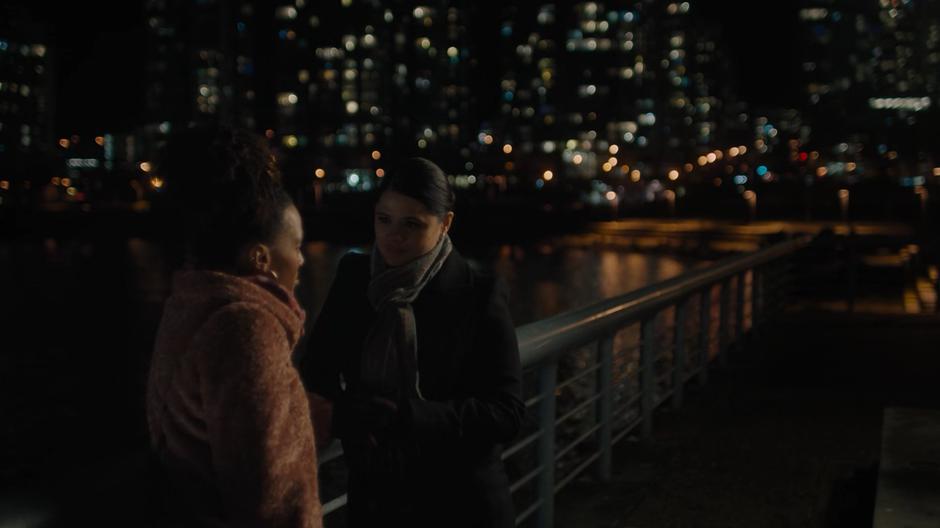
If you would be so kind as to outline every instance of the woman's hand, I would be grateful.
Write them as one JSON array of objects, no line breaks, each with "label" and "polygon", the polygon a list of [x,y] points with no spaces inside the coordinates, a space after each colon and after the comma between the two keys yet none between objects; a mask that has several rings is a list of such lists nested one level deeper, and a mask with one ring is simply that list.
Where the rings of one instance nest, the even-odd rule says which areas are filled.
[{"label": "woman's hand", "polygon": [[333,428],[342,439],[355,443],[363,443],[373,447],[377,446],[382,438],[388,435],[395,426],[400,424],[402,419],[401,407],[395,402],[387,398],[360,394],[349,394],[337,401],[334,407],[333,420]]}]

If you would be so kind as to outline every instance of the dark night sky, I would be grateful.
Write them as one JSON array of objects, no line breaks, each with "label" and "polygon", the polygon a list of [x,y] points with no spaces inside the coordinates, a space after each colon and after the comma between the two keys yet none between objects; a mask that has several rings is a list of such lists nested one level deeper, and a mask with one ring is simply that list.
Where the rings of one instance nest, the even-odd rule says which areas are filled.
[{"label": "dark night sky", "polygon": [[[56,134],[114,131],[130,131],[142,114],[146,47],[142,9],[137,1],[117,1],[96,3],[97,9],[90,11],[85,3],[43,0],[26,4],[35,17],[48,21],[58,56],[58,88]],[[793,38],[796,27],[796,5],[792,2],[750,2],[746,0],[702,0],[693,4],[693,13],[722,26],[722,40],[735,66],[739,83],[738,92],[742,99],[760,106],[796,105],[798,101],[797,70],[798,47]],[[497,73],[498,68],[486,67],[495,63],[483,58],[484,76]],[[499,29],[494,24],[484,24],[479,29]]]}]

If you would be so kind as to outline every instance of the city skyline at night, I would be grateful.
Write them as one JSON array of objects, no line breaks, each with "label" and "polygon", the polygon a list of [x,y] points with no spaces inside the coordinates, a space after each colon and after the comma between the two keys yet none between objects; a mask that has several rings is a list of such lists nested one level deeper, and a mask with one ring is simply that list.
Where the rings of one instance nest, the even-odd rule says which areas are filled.
[{"label": "city skyline at night", "polygon": [[[935,4],[896,0],[872,0],[862,5],[831,0],[810,1],[764,13],[741,2],[557,2],[471,3],[439,1],[415,5],[362,0],[269,3],[153,0],[115,10],[113,21],[73,6],[42,14],[25,6],[7,8],[30,25],[34,38],[9,30],[5,83],[29,104],[6,101],[3,135],[11,168],[43,157],[42,169],[29,169],[29,187],[37,177],[59,182],[41,195],[77,203],[110,195],[112,202],[161,191],[164,182],[151,171],[157,151],[172,130],[195,123],[221,123],[249,128],[267,137],[277,153],[289,188],[300,198],[310,192],[369,191],[398,156],[421,155],[436,159],[459,187],[530,191],[551,187],[594,203],[613,192],[623,204],[684,196],[688,185],[713,184],[743,192],[782,179],[836,178],[845,185],[883,174],[910,188],[937,179],[936,108],[938,81],[930,66],[939,60],[940,27]],[[35,78],[21,77],[20,47],[43,51]],[[116,171],[131,175],[133,193],[101,175]],[[3,192],[17,187],[14,168]]]}]

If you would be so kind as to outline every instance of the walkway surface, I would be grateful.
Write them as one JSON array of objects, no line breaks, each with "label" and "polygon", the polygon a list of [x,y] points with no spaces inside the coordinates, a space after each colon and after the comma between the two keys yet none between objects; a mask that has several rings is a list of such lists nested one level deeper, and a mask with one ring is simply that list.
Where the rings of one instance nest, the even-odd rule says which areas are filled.
[{"label": "walkway surface", "polygon": [[615,447],[613,481],[604,486],[585,476],[557,497],[557,527],[655,527],[666,528],[871,526],[880,453],[883,409],[891,406],[940,409],[940,317],[929,315],[911,315],[882,303],[872,307],[860,302],[855,313],[826,309],[820,304],[805,303],[779,316],[774,325],[734,354],[729,368],[714,370],[707,387],[690,392],[682,410],[657,413],[652,441],[630,440]]}]

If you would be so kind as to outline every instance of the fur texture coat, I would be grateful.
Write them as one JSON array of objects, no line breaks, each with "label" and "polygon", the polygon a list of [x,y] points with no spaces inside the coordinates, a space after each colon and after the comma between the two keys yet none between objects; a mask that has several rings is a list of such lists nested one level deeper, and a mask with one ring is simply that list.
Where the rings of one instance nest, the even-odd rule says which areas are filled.
[{"label": "fur texture coat", "polygon": [[174,277],[172,294],[166,303],[158,332],[148,383],[147,414],[152,446],[162,464],[168,484],[170,505],[177,517],[189,526],[228,526],[319,528],[323,524],[318,493],[316,454],[307,398],[291,359],[291,352],[301,335],[304,313],[292,295],[270,279],[204,271],[181,271]]}]

